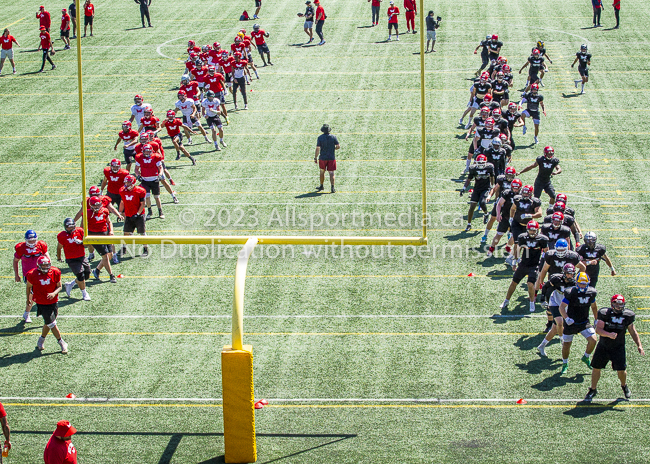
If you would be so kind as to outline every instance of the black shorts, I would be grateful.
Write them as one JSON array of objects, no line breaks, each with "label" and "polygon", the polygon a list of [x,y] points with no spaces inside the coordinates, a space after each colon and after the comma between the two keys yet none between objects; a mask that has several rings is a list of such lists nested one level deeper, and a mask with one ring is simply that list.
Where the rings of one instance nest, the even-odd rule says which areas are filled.
[{"label": "black shorts", "polygon": [[70,29],[66,30],[61,30],[60,33],[60,37],[64,37],[69,38]]},{"label": "black shorts", "polygon": [[[94,249],[101,255],[99,256],[103,256],[111,252],[111,245],[99,244],[101,245],[93,245]],[[109,232],[93,232],[89,231],[88,234],[90,236],[107,236]]]},{"label": "black shorts", "polygon": [[589,76],[589,72],[587,67],[580,67],[579,65],[578,69],[578,73],[579,71],[580,76],[588,77]]},{"label": "black shorts", "polygon": [[78,278],[80,274],[90,274],[90,265],[87,256],[71,259],[66,259],[66,262],[70,268],[73,274]]},{"label": "black shorts", "polygon": [[471,194],[470,201],[474,203],[479,203],[481,200],[486,199],[489,194],[490,190],[491,189],[481,190],[474,189]]},{"label": "black shorts", "polygon": [[249,52],[247,55],[248,64],[251,65],[253,64],[253,57],[251,53]]},{"label": "black shorts", "polygon": [[539,79],[538,73],[537,71],[533,73],[529,73],[529,80],[530,84],[536,83]]},{"label": "black shorts", "polygon": [[559,306],[552,306],[550,305],[549,304],[548,309],[551,313],[551,314],[554,319],[562,316],[559,310]]},{"label": "black shorts", "polygon": [[84,16],[84,25],[92,25],[94,17],[92,16]]},{"label": "black shorts", "polygon": [[[475,151],[473,143],[473,136],[472,138],[472,142],[470,142],[470,145],[468,150],[468,154],[472,156],[474,155]],[[481,146],[476,146],[479,147]]]},{"label": "black shorts", "polygon": [[179,144],[178,145],[182,146],[183,144],[183,137],[182,133],[179,133],[173,137],[172,136],[172,140]]},{"label": "black shorts", "polygon": [[140,185],[144,188],[147,193],[151,193],[152,195],[156,196],[160,195],[160,184],[159,180],[149,181],[143,180]]},{"label": "black shorts", "polygon": [[261,7],[261,0],[255,0],[255,6],[257,7]]},{"label": "black shorts", "polygon": [[144,214],[140,215],[130,216],[125,217],[123,229],[123,233],[132,233],[135,229],[140,234],[145,234],[145,219]]},{"label": "black shorts", "polygon": [[526,225],[522,225],[519,223],[513,220],[511,227],[510,228],[516,245],[518,237],[523,233],[527,231],[527,229]]},{"label": "black shorts", "polygon": [[502,221],[499,222],[497,228],[497,232],[503,234],[504,234],[510,229],[509,218],[502,211]]},{"label": "black shorts", "polygon": [[531,118],[535,121],[540,121],[540,115],[539,111],[531,111],[526,109],[522,114],[523,116],[523,113],[526,113],[526,117],[530,117]]},{"label": "black shorts", "polygon": [[206,117],[206,120],[208,127],[213,128],[213,127],[220,128],[222,127],[222,122],[219,116],[220,115],[214,115],[216,116]]},{"label": "black shorts", "polygon": [[[188,118],[187,116],[183,115],[183,123],[191,128],[194,124],[198,122],[198,118],[189,116],[191,117]],[[190,119],[190,121],[187,120]]]},{"label": "black shorts", "polygon": [[489,58],[487,53],[481,53],[482,65],[484,66],[488,64],[489,62]]},{"label": "black shorts", "polygon": [[45,325],[53,323],[57,319],[58,313],[58,303],[49,304],[45,305],[37,303],[37,317],[42,315]]},{"label": "black shorts", "polygon": [[395,31],[398,31],[398,23],[390,23],[389,21],[388,26],[389,33],[394,27]]},{"label": "black shorts", "polygon": [[591,270],[586,273],[588,274],[590,281],[589,286],[596,288],[595,287],[598,281],[599,271],[599,267],[594,270]]},{"label": "black shorts", "polygon": [[594,327],[588,322],[584,322],[579,324],[574,322],[573,324],[569,325],[565,323],[563,332],[567,335],[574,335],[579,334],[583,331]]},{"label": "black shorts", "polygon": [[135,150],[133,149],[127,149],[125,147],[123,151],[125,163],[128,164],[132,164],[135,160]]},{"label": "black shorts", "polygon": [[519,265],[516,270],[513,276],[513,281],[518,284],[523,278],[527,276],[527,283],[531,283],[533,284],[537,281],[538,275],[538,271],[536,266],[531,266]]},{"label": "black shorts", "polygon": [[226,83],[230,83],[232,80],[232,72],[226,72],[224,78],[225,76],[225,79]]},{"label": "black shorts", "polygon": [[546,192],[553,200],[556,195],[554,188],[550,180],[546,182],[540,181],[536,179],[534,183],[534,197],[539,198],[542,192]]},{"label": "black shorts", "polygon": [[270,53],[268,46],[266,43],[264,43],[260,45],[257,45],[257,49],[260,54],[265,53]]},{"label": "black shorts", "polygon": [[118,208],[121,202],[121,197],[119,194],[115,194],[110,192],[107,192],[107,197],[108,195],[111,199],[111,204],[115,204]]},{"label": "black shorts", "polygon": [[624,343],[620,347],[614,348],[607,348],[602,343],[598,343],[595,350],[591,363],[593,369],[602,369],[606,367],[609,361],[611,361],[613,370],[618,371],[626,370],[626,352]]}]

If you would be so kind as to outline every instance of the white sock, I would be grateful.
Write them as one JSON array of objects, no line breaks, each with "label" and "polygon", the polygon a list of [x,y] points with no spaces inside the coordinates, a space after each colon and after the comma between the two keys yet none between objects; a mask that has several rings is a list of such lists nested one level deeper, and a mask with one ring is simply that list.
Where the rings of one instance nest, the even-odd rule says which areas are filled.
[{"label": "white sock", "polygon": [[544,347],[549,343],[548,340],[544,339],[543,339],[539,346],[542,347]]},{"label": "white sock", "polygon": [[489,228],[488,230],[486,227],[484,235],[487,236],[489,232]]},{"label": "white sock", "polygon": [[509,299],[505,299],[504,302],[506,304],[510,303],[509,302]]},{"label": "white sock", "polygon": [[585,85],[583,81],[582,86],[582,91],[584,91],[584,85]]},{"label": "white sock", "polygon": [[562,361],[565,365],[566,364],[568,363],[568,358],[566,359],[563,358]]},{"label": "white sock", "polygon": [[224,143],[223,142],[223,138],[220,138],[220,142]]},{"label": "white sock", "polygon": [[585,357],[589,358],[590,356],[591,355],[585,352],[584,354],[584,358]]},{"label": "white sock", "polygon": [[469,158],[466,161],[466,169],[468,169],[470,165],[470,161],[471,162]]},{"label": "white sock", "polygon": [[88,290],[84,289],[80,291],[83,293],[81,294],[85,296],[86,294],[87,296],[87,291]]}]

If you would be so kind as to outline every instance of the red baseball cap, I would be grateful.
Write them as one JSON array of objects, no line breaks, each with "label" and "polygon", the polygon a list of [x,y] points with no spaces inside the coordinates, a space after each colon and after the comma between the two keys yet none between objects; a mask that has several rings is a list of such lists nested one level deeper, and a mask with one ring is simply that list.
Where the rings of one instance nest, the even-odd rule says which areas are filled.
[{"label": "red baseball cap", "polygon": [[44,10],[45,7],[41,5],[39,8],[39,9]]},{"label": "red baseball cap", "polygon": [[40,30],[46,30],[46,27],[44,26],[40,26]]},{"label": "red baseball cap", "polygon": [[57,427],[53,434],[56,436],[63,437],[67,437],[71,436],[77,432],[76,428],[71,425],[69,421],[65,420],[62,420],[57,423]]}]

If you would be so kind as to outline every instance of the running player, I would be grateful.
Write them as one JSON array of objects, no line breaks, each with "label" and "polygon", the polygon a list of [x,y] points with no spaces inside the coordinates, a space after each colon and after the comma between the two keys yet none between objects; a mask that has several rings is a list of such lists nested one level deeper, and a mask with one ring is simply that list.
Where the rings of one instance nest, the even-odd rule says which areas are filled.
[{"label": "running player", "polygon": [[[39,240],[35,231],[30,229],[24,235],[25,241],[16,244],[13,262],[14,276],[15,282],[20,283],[21,281],[18,271],[18,263],[21,262],[23,281],[26,282],[26,277],[29,272],[37,267],[37,262],[40,257],[44,256],[50,259],[46,242]],[[30,311],[33,303],[28,302],[22,318],[27,323],[31,323]]]},{"label": "running player", "polygon": [[541,204],[540,200],[533,196],[533,186],[526,185],[521,188],[520,194],[513,197],[509,215],[510,219],[510,227],[514,241],[513,254],[506,259],[506,263],[516,266],[516,262],[518,243],[518,237],[526,232],[528,223],[532,220],[542,217]]},{"label": "running player", "polygon": [[151,104],[143,102],[143,97],[140,95],[135,95],[134,100],[134,105],[131,106],[131,116],[128,122],[132,123],[135,121],[137,127],[139,127],[141,120],[144,115],[145,108],[151,108]]},{"label": "running player", "polygon": [[[88,228],[88,235],[102,236],[113,235],[113,226],[110,220],[108,209],[103,207],[98,197],[92,197],[89,202],[91,207],[87,210]],[[105,267],[109,275],[111,284],[117,282],[111,267],[112,249],[112,245],[97,244],[93,247],[102,257],[101,261],[96,268],[91,271],[95,279],[99,280],[100,270]]]},{"label": "running player", "polygon": [[515,143],[513,137],[513,133],[514,127],[518,127],[524,124],[521,119],[521,113],[517,109],[517,104],[513,102],[508,104],[508,110],[501,116],[508,121],[509,137],[510,144],[513,149],[515,148]]},{"label": "running player", "polygon": [[177,154],[176,160],[179,160],[181,152],[192,161],[192,165],[196,165],[196,161],[185,148],[182,142],[182,135],[180,129],[182,128],[192,134],[195,134],[191,128],[182,123],[182,121],[176,117],[174,109],[167,112],[167,119],[163,122],[163,126],[166,128],[168,136],[170,137],[175,148],[176,148]]},{"label": "running player", "polygon": [[597,393],[597,385],[601,375],[601,370],[606,367],[611,359],[612,368],[616,371],[626,400],[631,399],[631,393],[627,383],[625,340],[625,332],[629,332],[641,356],[645,354],[639,335],[634,325],[635,319],[635,313],[625,307],[625,299],[621,294],[616,294],[610,299],[611,308],[602,308],[598,311],[596,323],[596,332],[600,337],[594,353],[592,364],[592,369],[591,385],[585,398],[585,402],[591,402]]},{"label": "running player", "polygon": [[203,98],[204,84],[205,86],[204,80],[208,72],[208,67],[204,65],[203,60],[197,59],[191,72],[191,74],[194,78],[194,80],[198,83],[199,89],[200,95],[199,93],[199,98]]},{"label": "running player", "polygon": [[135,145],[134,149],[136,156],[142,154],[143,147],[148,144],[152,146],[154,152],[156,152],[160,154],[162,161],[162,166],[164,175],[160,180],[167,191],[172,197],[173,202],[176,204],[179,202],[175,192],[170,185],[176,185],[173,180],[164,163],[165,155],[164,149],[162,145],[162,141],[156,137],[154,132],[150,131],[140,134],[140,142]]},{"label": "running player", "polygon": [[[226,86],[232,94],[232,64],[234,61],[234,57],[229,56],[228,52],[224,50],[222,53],[221,58],[219,62],[219,66],[220,66],[226,81]],[[221,103],[225,103],[225,99],[224,101]]]},{"label": "running player", "polygon": [[124,160],[127,166],[126,167],[127,172],[130,172],[131,166],[133,162],[135,157],[135,153],[132,146],[129,145],[134,141],[137,141],[138,137],[138,132],[132,129],[132,125],[131,121],[124,121],[122,124],[122,131],[118,133],[118,137],[116,143],[114,147],[114,151],[117,151],[117,147],[122,140],[123,144],[123,148]]},{"label": "running player", "polygon": [[498,35],[493,34],[490,39],[487,45],[488,47],[489,57],[488,55],[489,60],[498,60],[503,43],[504,42],[500,41]]},{"label": "running player", "polygon": [[540,122],[539,109],[540,105],[544,116],[546,116],[545,105],[544,107],[543,96],[539,92],[539,88],[538,84],[530,84],[530,92],[523,94],[520,103],[520,105],[526,104],[526,109],[521,114],[521,119],[523,123],[523,134],[524,136],[527,130],[525,123],[526,117],[532,117],[535,129],[534,142],[536,145],[538,141],[539,126]]},{"label": "running player", "polygon": [[547,71],[544,58],[540,55],[540,51],[535,48],[525,64],[522,67],[519,72],[519,74],[527,67],[529,66],[529,73],[527,78],[527,82],[524,91],[527,92],[531,84],[540,84],[541,82],[539,75],[540,71],[542,72]]},{"label": "running player", "polygon": [[509,85],[505,78],[505,74],[501,71],[496,72],[496,79],[491,82],[492,88],[492,92],[493,100],[501,105],[499,106],[504,106],[504,100],[506,105],[509,101],[509,90],[508,92]]},{"label": "running player", "polygon": [[[489,194],[488,199],[490,200],[496,197],[498,200],[494,203],[484,234],[481,238],[481,243],[486,243],[487,241],[489,232],[492,228],[494,223],[497,219],[497,207],[503,196],[504,192],[511,189],[511,184],[514,180],[516,175],[516,171],[514,167],[508,166],[505,170],[504,174],[496,175],[495,184]],[[485,155],[488,157],[488,162],[490,162],[489,155]]]},{"label": "running player", "polygon": [[[145,200],[147,193],[143,187],[135,185],[137,180],[135,176],[130,175],[125,178],[124,185],[120,190],[120,195],[122,198],[120,205],[120,212],[124,212],[125,218],[123,228],[123,234],[126,236],[132,235],[135,229],[141,235],[146,235],[146,224],[144,215],[145,205]],[[141,257],[148,257],[148,246],[144,245]],[[122,256],[126,255],[126,246],[122,246]]]},{"label": "running player", "polygon": [[237,89],[239,88],[243,98],[245,106],[244,105],[244,110],[248,110],[247,101],[246,87],[246,83],[244,75],[246,71],[247,67],[247,61],[241,59],[241,53],[235,52],[234,56],[235,60],[232,64],[233,74],[233,100],[236,111],[238,109],[237,102]]},{"label": "running player", "polygon": [[576,285],[565,290],[563,299],[559,307],[559,311],[564,320],[562,355],[563,367],[562,365],[561,374],[567,373],[568,367],[568,360],[574,335],[580,333],[587,341],[587,346],[581,361],[591,369],[590,356],[594,349],[597,341],[593,327],[590,323],[589,318],[589,309],[597,320],[598,310],[596,301],[597,291],[589,285],[589,278],[585,272],[580,272],[576,279]]},{"label": "running player", "polygon": [[[186,92],[180,89],[177,95],[179,100],[175,103],[175,107],[180,110],[183,116],[183,123],[188,127],[198,127],[199,130],[204,137],[205,141],[208,142],[207,133],[203,128],[199,120],[200,115],[197,111],[195,100],[188,98]],[[192,140],[189,132],[187,129],[185,133],[188,138],[188,144],[192,145]]]},{"label": "running player", "polygon": [[576,53],[576,57],[573,62],[571,66],[573,68],[576,62],[579,62],[578,71],[582,79],[574,80],[575,87],[578,88],[578,83],[582,84],[580,93],[583,94],[585,93],[584,88],[589,79],[589,71],[588,66],[590,66],[591,55],[588,51],[588,48],[586,44],[582,44],[579,52]]},{"label": "running player", "polygon": [[222,122],[219,116],[220,112],[220,102],[215,97],[215,92],[210,90],[206,92],[207,98],[201,102],[202,108],[202,114],[206,119],[209,128],[211,129],[215,150],[222,151],[217,140],[217,129],[219,133],[220,142],[223,147],[228,147],[224,141],[223,136],[224,135]]},{"label": "running player", "polygon": [[565,291],[575,286],[575,265],[568,263],[563,266],[561,273],[557,273],[550,275],[549,280],[547,284],[550,292],[549,303],[547,314],[551,313],[551,327],[547,334],[540,344],[537,348],[541,356],[546,357],[545,346],[557,335],[563,340],[563,318],[559,311],[559,307],[564,296]]},{"label": "running player", "polygon": [[138,130],[139,133],[142,133],[146,131],[152,131],[157,132],[160,128],[160,119],[154,116],[153,111],[151,107],[145,108],[144,112],[144,116],[141,118],[140,123]]},{"label": "running player", "polygon": [[216,72],[216,66],[209,66],[208,71],[208,75],[205,81],[205,88],[206,92],[212,91],[216,97],[218,97],[221,103],[220,108],[220,114],[223,115],[227,125],[228,123],[227,111],[225,105],[225,98],[226,94],[225,87],[225,78],[223,74]]},{"label": "running player", "polygon": [[477,128],[473,142],[473,146],[474,154],[483,154],[487,148],[489,148],[494,138],[498,138],[499,134],[499,129],[495,128],[495,122],[493,118],[489,118],[485,120],[484,127]]},{"label": "running player", "polygon": [[90,297],[86,289],[86,281],[89,277],[91,273],[89,261],[85,253],[85,248],[83,244],[84,230],[80,227],[76,227],[74,218],[66,218],[64,221],[64,230],[57,235],[57,260],[62,263],[61,251],[63,250],[66,262],[75,276],[75,280],[65,283],[65,291],[68,297],[71,298],[71,291],[75,284],[80,288],[83,301],[90,301]]},{"label": "running player", "polygon": [[611,276],[615,276],[617,273],[609,257],[606,252],[606,248],[604,245],[597,243],[597,237],[596,233],[590,231],[585,234],[584,239],[584,243],[576,249],[577,252],[581,257],[586,266],[586,272],[589,277],[590,285],[595,288],[598,280],[600,269],[600,261],[603,259],[610,269]]},{"label": "running player", "polygon": [[[506,163],[506,151],[502,147],[502,143],[500,137],[494,137],[489,147],[482,152],[487,158],[488,162],[494,166],[495,170],[495,174],[497,177],[505,175]],[[483,219],[487,221],[487,217]]]},{"label": "running player", "polygon": [[[272,66],[273,64],[270,59],[270,52],[268,46],[265,41],[265,37],[268,38],[270,34],[261,29],[259,24],[253,24],[253,31],[250,36],[255,40],[256,47],[262,59],[265,67],[267,63]],[[264,59],[264,54],[266,54],[267,60]]]},{"label": "running player", "polygon": [[475,72],[475,76],[478,77],[482,70],[489,64],[489,60],[488,56],[489,56],[488,44],[491,39],[491,35],[487,35],[485,40],[481,41],[474,51],[474,55],[478,53],[478,49],[481,48],[481,54],[482,64],[480,68]]},{"label": "running player", "polygon": [[[538,51],[539,49],[540,56],[547,60],[552,65],[552,61],[548,55],[546,50],[544,41],[540,40],[538,40],[536,44],[536,47]],[[543,79],[545,72],[549,72],[547,66],[546,69],[544,69],[540,70],[540,77],[539,75],[540,84],[544,88]]]},{"label": "running player", "polygon": [[197,81],[190,80],[189,76],[183,76],[181,79],[180,91],[185,91],[187,98],[196,101],[199,99],[199,87]]},{"label": "running player", "polygon": [[[580,242],[583,238],[580,226],[576,219],[576,212],[573,208],[566,206],[567,200],[567,195],[563,193],[557,193],[556,196],[556,203],[562,203],[562,206],[558,206],[558,208],[561,208],[561,212],[566,215],[570,215],[573,219],[573,224],[566,224],[572,231],[575,239],[576,247],[579,246]],[[547,207],[546,215],[552,215],[555,211],[555,205]]]},{"label": "running player", "polygon": [[152,217],[152,212],[150,196],[153,194],[158,210],[159,218],[164,219],[165,217],[163,213],[160,198],[160,187],[159,180],[163,176],[162,157],[159,152],[154,152],[151,144],[147,144],[142,147],[142,153],[136,156],[135,177],[141,180],[141,186],[146,190],[146,202],[148,210],[146,221]]},{"label": "running player", "polygon": [[487,207],[486,202],[489,194],[494,185],[495,177],[494,166],[487,162],[487,157],[481,154],[476,157],[476,163],[470,166],[468,176],[460,193],[460,197],[464,195],[472,179],[475,179],[475,183],[470,200],[470,206],[468,212],[468,223],[465,230],[467,233],[471,228],[471,223],[477,203],[483,210],[487,217]]},{"label": "running player", "polygon": [[562,168],[559,166],[560,160],[554,156],[555,153],[553,147],[547,145],[544,149],[544,155],[537,157],[535,162],[520,171],[521,175],[537,167],[538,173],[534,183],[534,196],[541,199],[541,193],[544,192],[549,196],[549,204],[554,205],[556,193],[551,181],[551,177],[561,174]]},{"label": "running player", "polygon": [[125,169],[121,169],[121,162],[117,159],[112,159],[109,166],[105,167],[103,171],[104,177],[101,184],[100,191],[100,195],[103,195],[103,192],[106,188],[107,196],[111,198],[111,203],[119,208],[121,198],[119,194],[119,190],[124,182],[124,178],[129,175],[129,171]]}]

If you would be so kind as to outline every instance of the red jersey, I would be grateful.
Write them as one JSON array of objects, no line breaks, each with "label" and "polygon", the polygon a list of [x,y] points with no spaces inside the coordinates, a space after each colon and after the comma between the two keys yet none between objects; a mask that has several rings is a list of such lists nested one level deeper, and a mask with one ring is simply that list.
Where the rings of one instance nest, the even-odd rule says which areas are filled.
[{"label": "red jersey", "polygon": [[404,0],[404,7],[407,11],[409,10],[417,12],[417,5],[416,0]]},{"label": "red jersey", "polygon": [[397,23],[398,21],[399,10],[398,7],[394,6],[389,8],[388,7],[387,13],[389,17],[389,23]]},{"label": "red jersey", "polygon": [[21,260],[23,276],[25,276],[28,272],[37,267],[37,259],[41,256],[46,254],[48,250],[47,244],[43,241],[38,240],[31,248],[26,242],[21,242],[15,245],[15,250],[14,257]]},{"label": "red jersey", "polygon": [[140,123],[143,127],[144,129],[156,131],[158,127],[159,119],[153,115],[149,118],[143,116],[140,121]]},{"label": "red jersey", "polygon": [[7,415],[7,414],[1,402],[0,404],[0,418],[6,417]]},{"label": "red jersey", "polygon": [[192,72],[195,67],[194,62],[190,59],[189,59],[185,62],[185,66],[188,72]]},{"label": "red jersey", "polygon": [[235,60],[232,64],[234,76],[235,78],[239,78],[244,77],[246,66],[247,68],[248,61],[246,60],[241,60],[237,61]]},{"label": "red jersey", "polygon": [[124,184],[124,178],[130,173],[124,169],[119,169],[116,173],[112,171],[110,166],[104,167],[104,175],[107,181],[107,191],[113,194],[119,195],[119,190]]},{"label": "red jersey", "polygon": [[200,83],[204,82],[204,79],[207,74],[208,71],[207,66],[203,66],[200,68],[196,68],[196,66],[192,72],[192,73],[198,83]]},{"label": "red jersey", "polygon": [[199,87],[197,82],[195,81],[191,81],[187,84],[185,84],[181,85],[180,90],[184,90],[186,93],[188,98],[195,100],[197,95],[199,91]]},{"label": "red jersey", "polygon": [[321,20],[325,20],[325,12],[323,7],[319,5],[316,10],[315,16],[315,20],[317,21]]},{"label": "red jersey", "polygon": [[231,73],[232,71],[232,63],[234,62],[234,58],[231,56],[229,56],[224,59],[223,57],[219,62],[219,64],[223,69],[225,73]]},{"label": "red jersey", "polygon": [[51,24],[51,17],[49,12],[45,11],[40,12],[40,11],[36,14],[36,18],[39,19],[40,26],[44,26],[47,29],[49,29]]},{"label": "red jersey", "polygon": [[205,80],[205,89],[214,91],[215,93],[222,92],[224,89],[223,83],[226,81],[223,75],[219,73],[216,73],[212,76],[208,75]]},{"label": "red jersey", "polygon": [[122,199],[122,202],[124,206],[124,210],[125,216],[130,217],[135,216],[139,212],[141,203],[143,202],[146,196],[146,192],[144,188],[140,186],[135,186],[131,191],[127,190],[124,186],[120,189],[119,193]]},{"label": "red jersey", "polygon": [[162,123],[165,127],[167,131],[168,136],[172,138],[179,134],[181,130],[182,122],[179,118],[176,118],[171,121],[167,119]]},{"label": "red jersey", "polygon": [[246,55],[245,49],[245,45],[243,41],[239,41],[232,44],[231,45],[231,50],[233,54],[238,51],[244,56]]},{"label": "red jersey", "polygon": [[17,43],[16,39],[11,35],[6,36],[2,35],[0,39],[1,46],[3,50],[8,50],[12,49],[12,43]]},{"label": "red jersey", "polygon": [[61,25],[60,29],[63,31],[66,31],[70,29],[70,16],[66,13],[67,14],[63,14],[61,20]]},{"label": "red jersey", "polygon": [[164,162],[165,157],[165,153],[163,148],[161,139],[157,137],[156,137],[151,141],[148,143],[154,148],[154,152],[158,152],[161,156],[161,157]]},{"label": "red jersey", "polygon": [[52,299],[47,299],[47,294],[55,291],[61,279],[61,271],[52,265],[46,275],[38,269],[32,269],[26,276],[27,281],[32,284],[32,298],[35,303],[42,305],[50,305],[58,302],[58,294]]},{"label": "red jersey", "polygon": [[264,37],[265,31],[261,29],[257,30],[259,31],[254,31],[250,34],[255,41],[256,45],[262,45],[266,42]]},{"label": "red jersey", "polygon": [[86,17],[94,16],[94,5],[91,3],[87,3],[89,4],[84,5],[84,13]]},{"label": "red jersey", "polygon": [[50,34],[46,31],[41,31],[39,37],[40,37],[41,45],[42,50],[46,50],[50,48],[51,44],[50,38]]},{"label": "red jersey", "polygon": [[381,0],[372,0],[371,5],[374,7],[380,7],[381,5]]},{"label": "red jersey", "polygon": [[136,166],[140,167],[140,173],[141,177],[145,180],[154,180],[158,179],[159,173],[159,169],[162,164],[162,156],[158,153],[154,152],[151,157],[147,158],[142,154],[137,154],[135,157]]},{"label": "red jersey", "polygon": [[187,48],[187,53],[189,54],[194,53],[198,54],[201,52],[201,48],[197,46],[193,46],[195,47],[191,47]]},{"label": "red jersey", "polygon": [[208,60],[209,55],[208,54],[207,52],[203,52],[199,54],[199,58],[202,62],[206,63]]},{"label": "red jersey", "polygon": [[44,464],[77,464],[77,453],[74,446],[70,440],[61,440],[52,435],[47,444],[44,453]]},{"label": "red jersey", "polygon": [[620,0],[613,0],[613,6],[615,10],[620,10]]},{"label": "red jersey", "polygon": [[108,231],[109,227],[108,223],[110,219],[109,218],[109,212],[107,208],[103,207],[96,211],[95,211],[90,208],[87,210],[88,228],[89,232],[95,232],[102,233]]},{"label": "red jersey", "polygon": [[85,249],[83,245],[75,242],[75,239],[83,241],[84,235],[84,230],[80,227],[76,227],[72,234],[65,231],[60,232],[57,236],[58,243],[62,245],[66,260],[73,259],[85,256]]},{"label": "red jersey", "polygon": [[138,132],[132,129],[128,131],[130,132],[119,131],[118,136],[124,143],[126,145],[130,143],[134,140],[137,140],[139,136]]},{"label": "red jersey", "polygon": [[221,54],[222,50],[213,50],[215,49],[208,51],[208,58],[209,56],[208,62],[214,64],[218,64]]},{"label": "red jersey", "polygon": [[[110,205],[112,200],[109,196],[105,195],[98,195],[97,198],[101,201],[102,207],[108,207],[109,203]],[[90,210],[90,199],[88,196],[86,199],[86,208]]]}]

